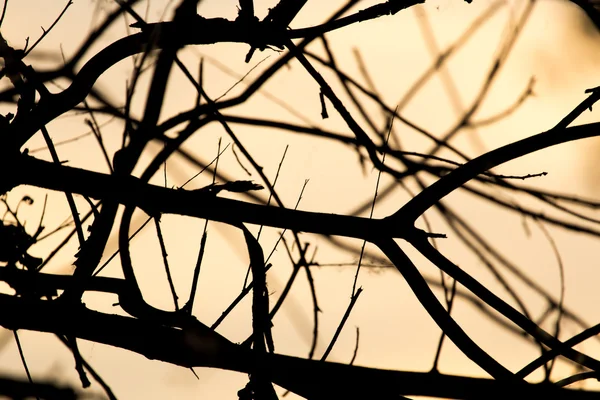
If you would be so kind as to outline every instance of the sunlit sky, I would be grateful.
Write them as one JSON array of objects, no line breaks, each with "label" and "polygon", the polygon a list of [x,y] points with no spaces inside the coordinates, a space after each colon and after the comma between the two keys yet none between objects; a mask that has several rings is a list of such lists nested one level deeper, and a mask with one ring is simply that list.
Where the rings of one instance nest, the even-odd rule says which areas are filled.
[{"label": "sunlit sky", "polygon": [[[534,78],[533,94],[513,114],[495,124],[461,132],[454,143],[472,156],[550,128],[584,98],[584,89],[599,85],[600,34],[577,7],[563,0],[538,1],[506,64],[475,117],[482,120],[511,106]],[[326,36],[343,71],[362,80],[354,53],[358,49],[376,87],[392,109],[426,68],[495,2],[476,0],[471,4],[456,0],[432,0],[397,14],[341,29]],[[305,180],[309,179],[299,209],[344,214],[372,197],[378,173],[369,165],[363,172],[353,149],[325,140],[279,131],[235,125],[236,133],[272,179],[288,146],[277,187],[286,206],[294,207]],[[361,271],[359,284],[365,289],[329,360],[348,363],[355,347],[355,327],[360,327],[360,346],[355,364],[384,368],[423,371],[430,370],[440,332],[396,270]],[[405,118],[434,133],[445,133],[476,96],[491,67],[501,41],[524,10],[525,0],[501,2],[497,10],[435,76],[428,81],[401,113]],[[99,344],[81,342],[80,352],[100,373],[120,399],[192,398],[233,399],[248,379],[242,373],[197,369],[198,379],[187,369],[145,359],[137,354]],[[558,265],[546,235],[533,223],[457,192],[448,197],[452,205],[537,282],[556,295],[559,287]],[[318,86],[296,61],[280,71],[249,103],[224,112],[228,115],[254,116],[314,126],[351,136],[351,132],[329,103],[330,119],[322,120]],[[210,223],[207,249],[194,314],[209,326],[241,290],[248,261],[242,234],[229,226]],[[598,197],[597,140],[586,140],[548,149],[502,166],[497,171],[508,175],[548,172],[547,176],[527,183],[546,189]],[[204,87],[213,98],[223,95],[247,72],[249,76],[225,96],[233,97],[280,56],[274,51],[257,52],[249,64],[243,62],[249,46],[240,44],[188,47],[180,56],[193,73],[197,71],[200,58],[204,58]],[[577,312],[589,323],[597,323],[598,273],[594,257],[597,241],[549,227],[566,270],[566,305]],[[62,64],[61,50],[67,59],[115,4],[106,0],[76,0],[48,37],[25,61],[41,71]],[[476,342],[511,370],[518,370],[538,355],[536,348],[489,323],[470,306],[459,302],[451,313]],[[306,357],[311,343],[312,311],[306,280],[302,277],[273,323],[277,353]],[[348,304],[355,267],[321,267],[313,270],[322,311],[317,358],[323,353]],[[33,379],[51,380],[80,387],[69,351],[51,335],[20,331],[20,336]],[[188,292],[204,221],[166,215],[162,220],[176,287],[182,294]],[[22,48],[27,39],[32,43],[53,21],[67,2],[35,0],[10,1],[1,33],[14,48]],[[132,253],[145,299],[156,307],[172,308],[155,232],[148,228],[133,241]],[[60,156],[71,165],[108,172],[96,143],[90,135],[58,147]],[[444,254],[505,298],[509,299],[473,256],[453,237],[439,243]],[[181,73],[174,72],[160,120],[192,107],[197,94]],[[216,155],[219,137],[224,145],[232,142],[216,123],[203,129],[203,134],[188,141],[184,147],[207,162]],[[125,59],[102,76],[96,86],[116,100],[123,99],[133,62]],[[235,343],[244,340],[251,331],[250,302],[244,302],[218,330]],[[486,376],[447,340],[439,366],[442,372]],[[340,4],[310,0],[291,26],[296,29],[323,22]],[[0,333],[2,373],[25,377],[11,332]],[[282,248],[274,256],[268,283],[273,299],[277,297],[292,269]],[[80,117],[64,116],[48,126],[55,141],[76,137],[88,130]],[[342,253],[315,236],[304,235],[302,239],[318,247],[319,263],[356,263],[356,256]],[[9,202],[17,202],[24,193],[40,200],[19,214],[33,227],[39,220],[44,191],[22,186],[9,194]],[[197,9],[202,16],[234,19],[237,14],[237,1],[204,0]],[[167,186],[180,186],[197,172],[196,168],[174,157],[167,165]],[[171,19],[175,2],[153,1],[148,9],[143,1],[136,9],[151,22]],[[70,215],[63,195],[54,193],[48,199],[52,212],[45,216],[46,227],[57,226]],[[71,273],[77,245],[75,241],[47,267],[46,272]],[[219,167],[232,179],[260,179],[256,173],[249,178],[229,150],[224,153]],[[432,145],[398,123],[396,129],[400,141],[410,150],[425,151]],[[116,151],[121,142],[121,123],[100,116],[109,150]],[[383,217],[397,210],[409,197],[398,194],[377,204],[374,217]],[[115,314],[114,296],[85,295],[87,306]],[[104,37],[103,46],[133,31],[130,20],[118,22]],[[280,231],[266,228],[260,239],[266,254],[271,251]],[[434,276],[440,273],[404,245],[424,273]],[[32,253],[41,256],[61,240],[57,237],[33,248]],[[257,15],[262,18],[276,1],[255,1]],[[121,276],[117,257],[103,273],[108,276]],[[134,113],[144,109],[144,93],[140,91],[134,99]],[[35,136],[26,146],[32,151],[44,147],[43,138]],[[558,363],[556,375],[562,378],[573,371],[567,364]],[[530,297],[531,308],[539,314],[545,305],[538,298]],[[581,348],[598,358],[599,346],[590,342]],[[190,189],[210,183],[210,175],[192,181]],[[598,113],[587,112],[577,123],[598,120]],[[308,48],[321,56],[324,52],[318,40]],[[334,75],[315,62],[315,66],[333,83]],[[161,148],[156,144],[149,147],[145,162]],[[373,115],[381,112],[369,102],[364,108]],[[360,124],[365,124],[354,107],[348,107]],[[432,223],[439,229],[445,226],[432,214]],[[107,249],[107,256],[117,249],[114,239]],[[58,82],[51,90],[60,91],[68,82]],[[38,157],[49,158],[44,149],[32,153]],[[292,113],[276,103],[283,101],[296,112]],[[566,327],[564,339],[577,333]],[[140,225],[146,217],[140,212],[135,224]],[[163,173],[152,182],[164,185]],[[363,1],[354,11],[375,3]],[[88,53],[86,61],[101,48],[95,47]],[[333,88],[346,101],[340,85]],[[102,393],[95,382],[90,391]],[[383,175],[382,185],[391,181]],[[530,236],[523,227],[527,222]]]}]

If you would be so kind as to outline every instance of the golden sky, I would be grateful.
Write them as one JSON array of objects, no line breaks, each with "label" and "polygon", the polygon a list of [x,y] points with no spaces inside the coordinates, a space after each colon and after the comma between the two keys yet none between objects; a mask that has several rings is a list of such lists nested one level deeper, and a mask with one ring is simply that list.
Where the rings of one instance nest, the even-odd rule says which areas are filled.
[{"label": "golden sky", "polygon": [[[525,0],[503,1],[475,0],[472,5],[456,0],[430,0],[398,14],[351,26],[327,35],[342,70],[362,81],[354,53],[358,49],[381,96],[392,109],[424,71],[490,7],[497,10],[428,82],[401,111],[404,117],[429,131],[441,134],[447,131],[471,103],[483,84],[503,39],[527,6]],[[600,35],[577,7],[565,1],[538,0],[506,63],[475,116],[476,121],[493,115],[511,106],[534,78],[533,94],[510,116],[492,125],[461,131],[454,143],[472,156],[552,127],[584,98],[584,89],[598,85]],[[294,206],[305,180],[309,179],[299,209],[332,213],[346,213],[373,196],[377,174],[369,165],[363,172],[353,149],[329,141],[275,130],[235,125],[236,133],[273,180],[285,148],[289,145],[277,187],[287,207]],[[360,327],[360,346],[356,364],[383,368],[427,371],[431,366],[440,332],[398,273],[392,269],[362,270],[358,283],[365,289],[329,360],[348,363],[355,345],[355,327]],[[247,380],[243,374],[198,369],[199,381],[187,370],[103,345],[84,342],[80,346],[82,354],[100,372],[119,398],[192,398],[231,399]],[[454,207],[541,286],[558,294],[559,278],[557,262],[545,233],[530,220],[528,236],[521,217],[457,192],[448,197]],[[228,115],[256,116],[318,127],[351,136],[350,131],[329,103],[327,121],[320,118],[319,87],[296,61],[278,73],[249,103],[224,112]],[[230,226],[209,224],[209,243],[199,287],[195,316],[210,325],[241,289],[248,261],[242,235]],[[546,171],[550,175],[527,182],[540,188],[598,197],[596,156],[599,140],[593,139],[548,149],[499,167],[498,173],[518,175]],[[249,64],[243,62],[249,46],[238,44],[222,44],[186,48],[180,56],[193,73],[198,70],[199,58],[204,57],[205,89],[214,98],[225,94],[246,72],[250,75],[225,96],[233,97],[280,56],[274,51],[257,52]],[[578,311],[587,323],[596,323],[598,297],[594,239],[549,227],[566,270],[566,306]],[[109,1],[77,0],[27,62],[40,71],[61,64],[60,51],[68,58],[114,5]],[[458,302],[452,314],[475,341],[510,369],[519,369],[538,354],[536,348],[497,328],[470,306]],[[273,323],[277,352],[304,357],[309,351],[312,327],[310,294],[303,276]],[[324,351],[348,303],[355,267],[315,267],[314,272],[322,312],[317,357]],[[189,289],[203,222],[166,214],[162,220],[176,287],[182,295]],[[35,40],[58,16],[65,1],[22,0],[9,3],[2,34],[15,49]],[[21,338],[34,379],[53,379],[78,386],[71,354],[50,335],[21,331]],[[138,278],[146,300],[157,307],[172,307],[154,230],[145,230],[133,243],[132,250]],[[512,304],[476,258],[453,236],[439,243],[444,254]],[[59,155],[71,165],[107,172],[106,166],[91,135],[59,147]],[[192,107],[197,93],[179,72],[174,72],[160,120]],[[225,145],[231,141],[218,124],[209,125],[184,145],[206,162],[216,156],[219,137]],[[102,76],[96,86],[116,100],[123,99],[132,61],[125,59]],[[446,340],[440,366],[441,372],[486,376],[483,372]],[[220,328],[220,332],[233,341],[243,341],[251,331],[249,305],[246,300]],[[323,22],[339,3],[310,1],[290,26],[298,28]],[[48,126],[55,142],[75,137],[87,131],[81,117],[64,116]],[[268,283],[274,302],[291,271],[284,249],[275,253]],[[303,240],[319,247],[318,260],[323,263],[356,263],[356,256],[342,253],[314,235],[303,235]],[[205,17],[236,18],[237,1],[204,0],[198,10]],[[180,186],[198,170],[175,157],[167,165],[167,186]],[[12,334],[0,354],[3,371],[24,376]],[[136,9],[151,22],[172,18],[173,2],[153,1],[147,10],[144,2]],[[432,145],[398,122],[395,133],[408,150],[427,151]],[[40,201],[22,212],[32,226],[39,220],[44,190],[17,188],[8,198],[15,202],[25,193],[39,196]],[[69,214],[63,195],[51,194],[46,226],[62,222]],[[256,172],[249,178],[229,150],[224,153],[219,167],[233,179],[259,179]],[[70,273],[76,246],[75,242],[48,266],[47,272]],[[99,116],[105,125],[105,139],[110,150],[117,150],[121,139],[121,124]],[[377,204],[374,217],[383,217],[397,210],[409,197],[398,194]],[[108,312],[117,312],[109,295],[86,296],[86,305]],[[104,38],[104,46],[135,30],[126,26],[130,20],[117,22]],[[260,239],[266,253],[270,251],[280,231],[266,228]],[[423,272],[437,277],[435,269],[403,244]],[[544,303],[520,286],[536,315],[542,312]],[[255,1],[257,16],[263,17],[275,1]],[[106,268],[105,275],[120,276],[118,258]],[[143,90],[133,100],[139,117],[145,103]],[[33,253],[42,256],[59,238],[34,248]],[[44,147],[43,138],[35,136],[26,146],[32,150]],[[198,188],[210,182],[209,176],[194,180],[188,188]],[[590,355],[598,354],[599,346],[591,342],[582,346]],[[557,377],[571,373],[568,364],[557,364]],[[578,122],[597,121],[597,113],[587,113]],[[317,41],[308,48],[321,56],[325,52]],[[333,82],[335,76],[315,62],[326,78]],[[430,219],[439,230],[445,228],[433,212]],[[373,115],[381,112],[369,102],[364,109]],[[365,124],[355,107],[348,107],[359,123]],[[143,163],[161,147],[150,146]],[[339,84],[333,86],[342,99],[348,100]],[[565,327],[564,338],[577,333]],[[164,185],[162,172],[153,182]],[[107,250],[108,255],[116,249],[116,240]],[[48,158],[43,149],[34,155]],[[355,11],[375,2],[363,2]],[[85,60],[100,50],[93,48]],[[294,112],[281,106],[282,99]],[[138,224],[146,219],[140,212]],[[391,181],[384,175],[382,185]]]}]

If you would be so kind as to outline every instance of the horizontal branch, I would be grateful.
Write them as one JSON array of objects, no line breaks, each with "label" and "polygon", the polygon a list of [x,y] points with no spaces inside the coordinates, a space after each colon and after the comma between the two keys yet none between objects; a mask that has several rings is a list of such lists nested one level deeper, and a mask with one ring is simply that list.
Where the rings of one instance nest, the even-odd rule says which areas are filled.
[{"label": "horizontal branch", "polygon": [[383,235],[396,238],[404,238],[409,232],[401,226],[378,219],[370,219],[352,216],[303,211],[260,205],[225,198],[197,190],[188,191],[179,189],[170,189],[145,183],[134,176],[109,175],[63,165],[55,164],[28,156],[16,156],[14,161],[5,161],[5,168],[15,171],[13,174],[0,178],[0,187],[4,191],[15,186],[25,184],[58,191],[66,191],[105,201],[110,200],[125,205],[137,206],[150,215],[156,215],[160,213],[184,215],[237,225],[241,222],[324,235],[336,235],[364,239]]},{"label": "horizontal branch", "polygon": [[35,382],[31,382],[2,376],[0,379],[0,395],[4,398],[16,399],[29,398],[41,398],[45,400],[73,400],[85,397],[76,392],[73,388],[64,386],[59,386],[52,382],[40,382],[37,378]]},{"label": "horizontal branch", "polygon": [[[161,325],[123,316],[101,313],[81,307],[67,307],[59,301],[28,300],[0,293],[0,325],[8,329],[24,329],[68,335],[132,351],[152,359],[186,367],[210,367],[246,373],[251,373],[253,358],[252,351],[243,349],[238,345],[216,342],[211,338],[194,330],[169,328]],[[531,384],[523,382],[509,382],[438,374],[385,370],[303,359],[281,355],[267,354],[265,359],[274,383],[302,396],[310,398],[361,398],[396,399],[400,395],[417,395],[461,399],[500,398],[512,398],[518,396],[524,398],[581,399],[597,399],[600,393],[564,389],[548,384]]]},{"label": "horizontal branch", "polygon": [[[45,296],[46,294],[55,293],[59,290],[65,290],[73,286],[74,279],[72,275],[51,274],[21,269],[6,267],[0,267],[0,281],[5,282],[20,295],[26,296],[27,294]],[[124,291],[128,290],[125,279],[117,278],[97,276],[86,280],[85,291],[94,291],[119,295]]]}]

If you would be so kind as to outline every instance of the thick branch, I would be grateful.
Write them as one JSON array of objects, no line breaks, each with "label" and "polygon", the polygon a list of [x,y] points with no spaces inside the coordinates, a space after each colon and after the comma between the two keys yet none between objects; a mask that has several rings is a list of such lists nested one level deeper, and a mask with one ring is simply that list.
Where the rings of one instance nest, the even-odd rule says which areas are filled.
[{"label": "thick branch", "polygon": [[[25,329],[64,334],[133,351],[149,358],[187,367],[211,367],[246,373],[251,372],[253,358],[252,353],[232,344],[226,346],[192,330],[181,330],[122,316],[101,313],[81,307],[76,308],[66,307],[61,302],[31,301],[0,293],[0,307],[5,311],[0,314],[0,325],[10,329]],[[302,396],[314,399],[339,398],[367,398],[390,399],[403,395],[420,395],[459,399],[510,398],[517,396],[524,398],[583,399],[597,399],[600,393],[563,389],[550,385],[500,381],[445,375],[434,373],[420,373],[384,370],[267,354],[266,359],[273,382]]]},{"label": "thick branch", "polygon": [[[405,223],[412,223],[431,207],[444,197],[479,175],[501,164],[555,145],[585,138],[594,137],[599,135],[600,122],[567,128],[563,127],[555,128],[504,146],[486,153],[470,161],[441,178],[421,192],[395,213],[388,218],[395,221]],[[600,91],[582,103],[587,107],[600,96]]]},{"label": "thick branch", "polygon": [[235,225],[241,222],[319,234],[344,236],[365,239],[384,234],[397,238],[403,238],[406,232],[380,220],[333,214],[302,211],[258,205],[216,196],[207,192],[170,189],[144,183],[134,176],[114,176],[56,164],[26,156],[18,156],[13,163],[8,162],[6,167],[16,172],[12,175],[3,177],[13,182],[0,182],[0,187],[26,184],[59,191],[68,191],[97,199],[115,201],[121,204],[137,206],[152,215],[163,213],[191,216]]}]

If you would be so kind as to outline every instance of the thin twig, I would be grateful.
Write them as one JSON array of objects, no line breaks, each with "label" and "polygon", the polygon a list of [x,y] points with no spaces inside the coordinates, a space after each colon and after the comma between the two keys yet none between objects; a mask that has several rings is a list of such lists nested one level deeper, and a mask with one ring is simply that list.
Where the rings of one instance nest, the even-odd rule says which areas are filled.
[{"label": "thin twig", "polygon": [[165,244],[160,225],[160,221],[158,217],[154,217],[154,219],[157,235],[159,242],[162,256],[167,278],[171,292],[172,296],[174,302],[175,310],[179,310],[178,299],[175,288],[174,283],[170,271],[168,260],[168,256]]},{"label": "thin twig", "polygon": [[[20,357],[26,373],[28,380],[30,384],[33,384],[33,380],[30,373],[24,354],[19,338],[17,331],[18,330],[13,330],[14,337],[16,342]],[[36,400],[40,400],[38,396],[36,395]]]},{"label": "thin twig", "polygon": [[[49,33],[63,16],[66,12],[69,7],[73,4],[73,0],[69,0],[59,15],[48,29],[46,31],[42,26],[43,33],[40,37],[30,48],[26,50],[24,56],[27,56]],[[6,5],[7,1],[5,1]],[[4,14],[2,17],[3,18]],[[0,23],[1,25],[1,20]]]},{"label": "thin twig", "polygon": [[352,310],[355,304],[363,290],[360,286],[352,296],[351,300],[343,316],[341,321],[336,330],[328,346],[322,356],[320,360],[325,361],[329,355],[333,348]]}]

